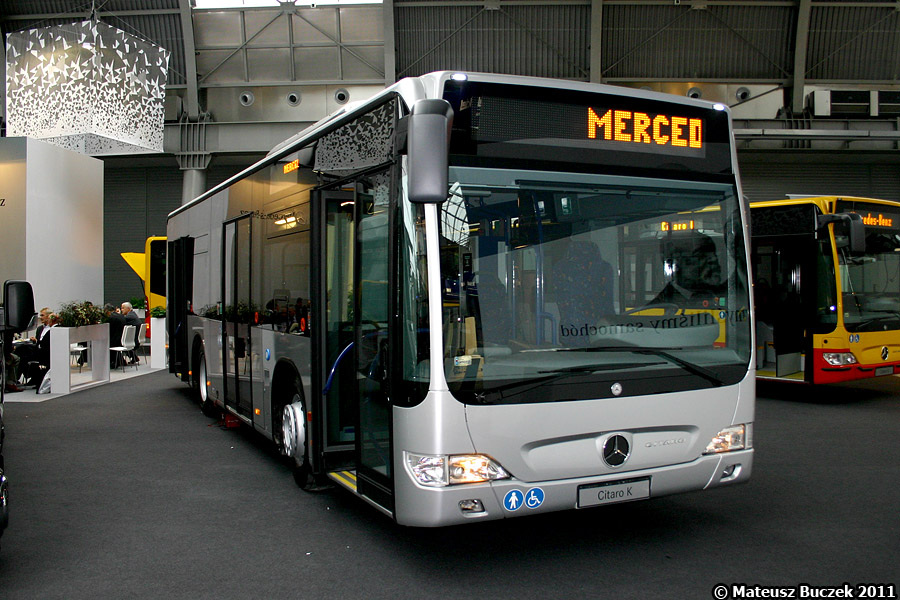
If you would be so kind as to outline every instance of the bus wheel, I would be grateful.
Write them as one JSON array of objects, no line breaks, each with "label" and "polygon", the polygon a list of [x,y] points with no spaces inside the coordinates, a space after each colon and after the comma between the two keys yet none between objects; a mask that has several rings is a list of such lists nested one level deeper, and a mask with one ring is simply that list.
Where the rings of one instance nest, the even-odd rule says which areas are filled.
[{"label": "bus wheel", "polygon": [[299,382],[295,382],[293,392],[287,405],[283,407],[281,423],[281,451],[292,459],[293,471],[294,478],[298,486],[305,490],[312,490],[316,483],[310,466],[307,448],[308,432],[308,424],[304,405],[299,386]]},{"label": "bus wheel", "polygon": [[209,417],[216,417],[215,405],[209,395],[208,384],[208,376],[205,358],[205,353],[201,351],[198,358],[198,366],[197,385],[200,407],[203,414]]}]

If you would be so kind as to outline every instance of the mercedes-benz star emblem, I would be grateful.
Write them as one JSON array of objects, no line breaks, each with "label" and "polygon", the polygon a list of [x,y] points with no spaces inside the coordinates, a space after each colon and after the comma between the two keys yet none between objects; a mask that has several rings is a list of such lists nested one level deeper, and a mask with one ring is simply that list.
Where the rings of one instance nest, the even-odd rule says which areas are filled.
[{"label": "mercedes-benz star emblem", "polygon": [[882,348],[881,353],[882,360],[886,361],[887,360],[889,355],[889,351],[887,347],[886,346]]},{"label": "mercedes-benz star emblem", "polygon": [[603,459],[610,467],[617,467],[622,465],[628,458],[630,454],[630,447],[626,438],[620,435],[613,435],[607,439],[603,447]]}]

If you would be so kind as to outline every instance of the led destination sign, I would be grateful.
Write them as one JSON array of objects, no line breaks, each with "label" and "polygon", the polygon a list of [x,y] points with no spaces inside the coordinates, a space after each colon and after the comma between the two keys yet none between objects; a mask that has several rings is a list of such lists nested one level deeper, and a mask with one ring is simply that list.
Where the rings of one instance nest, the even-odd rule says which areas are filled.
[{"label": "led destination sign", "polygon": [[444,97],[454,110],[451,155],[477,157],[496,162],[506,160],[517,166],[524,165],[522,161],[568,163],[576,168],[580,165],[619,166],[641,169],[663,169],[685,173],[690,172],[727,176],[733,173],[730,145],[731,130],[728,111],[683,102],[679,99],[647,98],[631,92],[611,93],[486,83],[469,81],[461,83],[447,82]]},{"label": "led destination sign", "polygon": [[892,227],[893,222],[892,218],[885,217],[883,214],[879,214],[876,216],[871,213],[866,214],[868,215],[862,217],[863,223],[868,226],[885,227]]},{"label": "led destination sign", "polygon": [[865,227],[871,230],[892,230],[892,233],[896,233],[900,228],[900,214],[895,206],[874,203],[870,202],[839,199],[834,210],[835,213],[855,213],[859,215]]},{"label": "led destination sign", "polygon": [[665,232],[668,231],[687,231],[695,229],[695,224],[694,220],[690,220],[683,222],[671,222],[663,221],[660,226],[660,230]]},{"label": "led destination sign", "polygon": [[296,159],[288,163],[284,164],[283,169],[284,174],[290,173],[299,169],[299,159]]},{"label": "led destination sign", "polygon": [[703,149],[703,119],[661,115],[650,115],[646,113],[610,109],[603,111],[588,107],[587,112],[587,138],[592,139],[601,138],[605,140],[624,143],[699,149]]}]

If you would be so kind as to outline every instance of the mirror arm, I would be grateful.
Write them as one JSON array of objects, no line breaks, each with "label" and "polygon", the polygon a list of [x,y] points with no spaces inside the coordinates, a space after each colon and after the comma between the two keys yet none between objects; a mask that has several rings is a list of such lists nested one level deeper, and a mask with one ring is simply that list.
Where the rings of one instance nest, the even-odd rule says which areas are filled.
[{"label": "mirror arm", "polygon": [[865,240],[865,226],[859,213],[838,213],[840,214],[817,215],[817,229],[821,230],[831,223],[844,223],[847,225],[850,239],[850,252],[858,254],[865,253],[866,249]]}]

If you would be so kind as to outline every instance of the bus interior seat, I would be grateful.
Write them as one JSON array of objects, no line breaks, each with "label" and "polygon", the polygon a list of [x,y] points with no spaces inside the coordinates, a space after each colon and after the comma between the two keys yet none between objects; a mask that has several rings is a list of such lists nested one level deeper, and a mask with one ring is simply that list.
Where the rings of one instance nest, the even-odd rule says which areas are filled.
[{"label": "bus interior seat", "polygon": [[496,275],[487,273],[479,273],[477,282],[478,298],[478,303],[481,319],[482,346],[486,349],[490,346],[506,346],[512,336],[512,324],[507,293],[507,289]]},{"label": "bus interior seat", "polygon": [[555,289],[560,324],[579,327],[586,324],[595,324],[603,315],[613,314],[612,293],[608,298],[601,295],[598,290],[607,278],[611,286],[613,277],[611,265],[601,257],[599,248],[594,242],[571,240],[565,257],[554,265],[553,289]]}]

